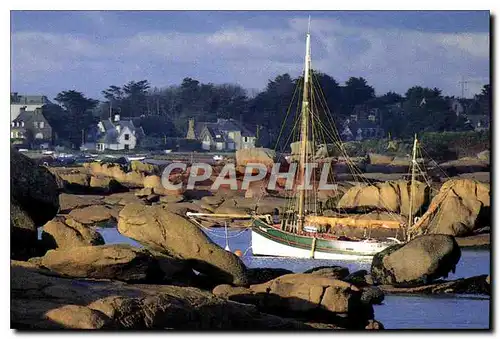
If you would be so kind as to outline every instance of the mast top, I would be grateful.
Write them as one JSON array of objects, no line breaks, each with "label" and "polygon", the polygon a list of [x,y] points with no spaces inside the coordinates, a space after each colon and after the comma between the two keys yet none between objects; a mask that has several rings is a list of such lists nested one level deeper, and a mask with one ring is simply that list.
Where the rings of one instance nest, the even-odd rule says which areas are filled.
[{"label": "mast top", "polygon": [[309,36],[310,32],[311,18],[311,17],[309,14],[308,21],[308,28],[307,33]]}]

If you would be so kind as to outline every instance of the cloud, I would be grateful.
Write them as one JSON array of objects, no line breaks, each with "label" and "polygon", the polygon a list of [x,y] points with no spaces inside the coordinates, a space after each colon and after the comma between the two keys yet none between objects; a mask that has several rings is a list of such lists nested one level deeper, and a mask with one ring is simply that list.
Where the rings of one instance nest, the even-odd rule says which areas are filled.
[{"label": "cloud", "polygon": [[[297,76],[302,70],[307,19],[291,18],[286,27],[269,29],[259,28],[248,29],[238,24],[217,31],[207,33],[151,31],[135,32],[127,36],[116,36],[112,37],[47,33],[28,31],[12,33],[12,71],[13,87],[17,86],[36,89],[36,84],[42,79],[47,82],[57,84],[55,91],[65,90],[71,84],[80,86],[79,90],[85,93],[97,93],[112,84],[122,84],[131,80],[148,79],[154,86],[163,86],[178,82],[185,76],[191,76],[205,82],[236,82],[247,88],[264,88],[270,78],[285,72]],[[380,95],[390,90],[403,93],[411,86],[418,85],[442,88],[445,94],[457,95],[461,92],[458,83],[462,76],[477,79],[469,84],[470,92],[479,90],[489,77],[489,33],[437,33],[395,28],[370,28],[347,25],[338,20],[314,19],[311,26],[313,67],[329,74],[342,83],[350,76],[364,76]],[[99,25],[106,25],[100,16],[91,19]]]}]

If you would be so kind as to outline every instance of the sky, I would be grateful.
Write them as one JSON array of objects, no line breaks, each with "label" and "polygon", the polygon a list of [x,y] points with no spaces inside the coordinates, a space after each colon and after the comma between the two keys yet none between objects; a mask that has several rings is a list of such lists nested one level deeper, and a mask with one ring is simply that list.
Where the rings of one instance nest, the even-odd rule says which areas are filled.
[{"label": "sky", "polygon": [[311,16],[312,67],[334,77],[341,84],[351,76],[364,77],[379,96],[391,90],[403,95],[410,86],[438,87],[447,95],[462,96],[460,81],[466,80],[465,97],[473,97],[489,80],[490,68],[489,11],[11,11],[11,91],[23,94],[44,94],[51,100],[61,91],[74,89],[92,98],[102,100],[101,91],[112,85],[121,86],[130,81],[148,80],[155,88],[180,84],[183,78],[190,77],[205,83],[237,83],[253,92],[264,89],[270,79],[284,73],[296,76],[302,73],[308,16]]}]

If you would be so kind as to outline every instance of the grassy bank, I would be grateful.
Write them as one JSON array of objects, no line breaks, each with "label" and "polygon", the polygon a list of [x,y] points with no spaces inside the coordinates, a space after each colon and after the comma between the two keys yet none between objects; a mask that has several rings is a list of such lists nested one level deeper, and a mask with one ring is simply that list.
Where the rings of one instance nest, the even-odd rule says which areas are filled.
[{"label": "grassy bank", "polygon": [[[452,160],[464,157],[473,156],[482,151],[490,148],[490,132],[444,132],[440,133],[432,132],[418,134],[421,146],[427,154],[436,160]],[[345,143],[346,150],[350,156],[364,156],[368,153],[377,153],[398,156],[405,156],[412,153],[413,139],[392,140],[392,144],[393,148],[389,147],[390,139],[379,139],[377,140],[372,140],[349,142]]]}]

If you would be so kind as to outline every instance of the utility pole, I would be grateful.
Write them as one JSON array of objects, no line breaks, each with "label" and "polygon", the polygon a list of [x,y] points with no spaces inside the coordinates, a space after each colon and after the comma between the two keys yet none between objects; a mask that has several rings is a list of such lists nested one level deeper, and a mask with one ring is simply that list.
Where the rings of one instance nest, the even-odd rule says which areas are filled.
[{"label": "utility pole", "polygon": [[465,91],[467,91],[469,90],[468,85],[471,84],[480,84],[483,82],[471,79],[465,79],[465,77],[463,75],[458,83],[461,87],[461,98],[464,99],[465,99]]},{"label": "utility pole", "polygon": [[457,82],[461,85],[461,98],[463,99],[465,98],[464,94],[465,96],[466,85],[470,82],[466,80],[465,79],[463,75],[461,78],[461,81]]}]

